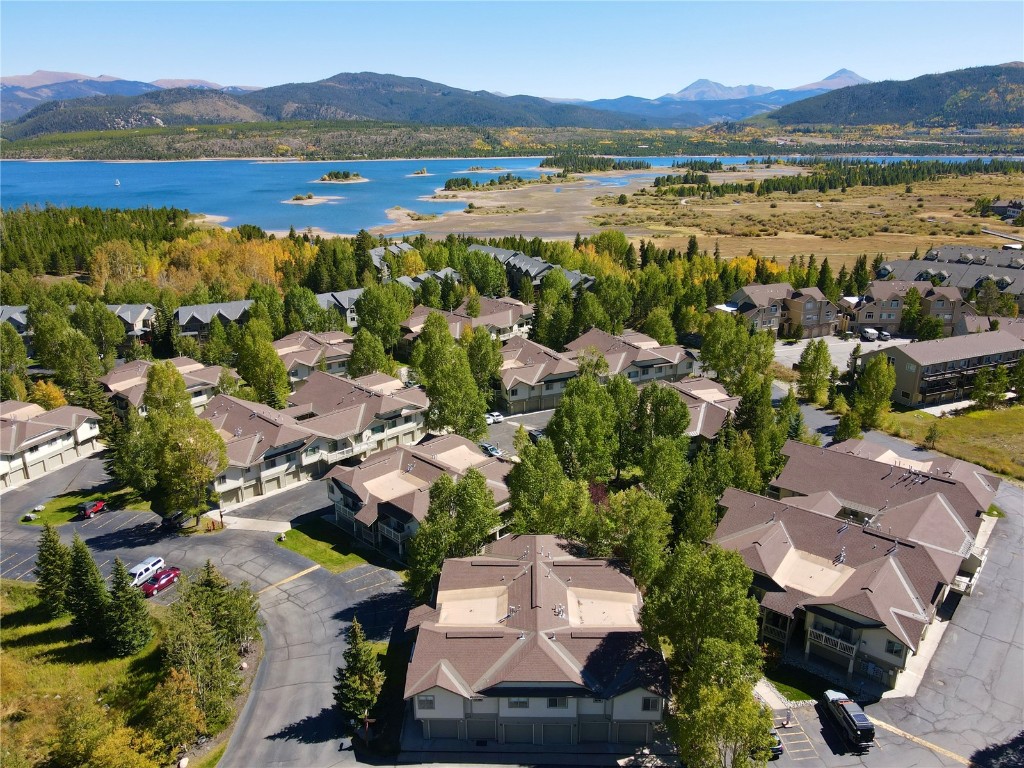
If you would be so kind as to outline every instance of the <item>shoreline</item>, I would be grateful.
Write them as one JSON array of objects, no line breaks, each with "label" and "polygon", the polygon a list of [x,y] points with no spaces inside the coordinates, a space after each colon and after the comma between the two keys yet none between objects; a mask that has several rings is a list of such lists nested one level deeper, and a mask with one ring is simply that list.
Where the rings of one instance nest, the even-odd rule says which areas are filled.
[{"label": "shoreline", "polygon": [[279,201],[284,204],[306,206],[314,206],[324,204],[329,204],[346,199],[342,196],[330,195],[323,196],[303,197],[300,199],[291,199]]}]

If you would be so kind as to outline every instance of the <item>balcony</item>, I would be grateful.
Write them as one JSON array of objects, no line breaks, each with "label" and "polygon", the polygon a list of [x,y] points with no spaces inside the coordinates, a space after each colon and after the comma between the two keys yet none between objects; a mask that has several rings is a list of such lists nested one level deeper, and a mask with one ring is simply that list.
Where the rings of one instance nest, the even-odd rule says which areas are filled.
[{"label": "balcony", "polygon": [[787,640],[787,633],[784,629],[767,624],[762,625],[762,632],[763,638],[773,640],[780,643],[785,644]]},{"label": "balcony", "polygon": [[398,544],[403,543],[408,537],[406,533],[401,533],[386,525],[378,525],[379,530],[383,536]]},{"label": "balcony", "polygon": [[857,645],[837,638],[826,632],[814,629],[808,631],[809,640],[818,644],[832,649],[847,656],[853,656],[857,649]]}]

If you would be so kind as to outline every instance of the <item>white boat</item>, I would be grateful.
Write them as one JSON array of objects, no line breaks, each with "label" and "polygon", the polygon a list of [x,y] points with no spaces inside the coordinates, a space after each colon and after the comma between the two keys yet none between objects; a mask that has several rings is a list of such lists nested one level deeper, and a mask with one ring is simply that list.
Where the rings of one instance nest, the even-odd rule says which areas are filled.
[{"label": "white boat", "polygon": [[114,185],[116,186],[120,186],[120,182],[119,179],[115,179]]}]

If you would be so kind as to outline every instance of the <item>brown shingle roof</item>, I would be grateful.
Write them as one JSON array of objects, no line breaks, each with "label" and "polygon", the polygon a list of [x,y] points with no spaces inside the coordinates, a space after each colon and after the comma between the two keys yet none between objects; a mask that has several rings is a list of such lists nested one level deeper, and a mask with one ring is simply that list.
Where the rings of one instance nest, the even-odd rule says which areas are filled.
[{"label": "brown shingle roof", "polygon": [[[606,561],[577,558],[570,543],[553,536],[510,536],[491,543],[482,556],[446,560],[439,580],[437,609],[417,609],[409,624],[418,627],[416,647],[407,675],[406,698],[436,686],[467,696],[524,689],[534,684],[558,684],[607,697],[637,687],[666,694],[665,662],[644,644],[637,620],[640,598],[631,580]],[[463,681],[471,693],[461,690]]]},{"label": "brown shingle roof", "polygon": [[793,441],[787,441],[781,452],[787,457],[786,467],[772,485],[803,496],[828,490],[847,506],[866,509],[875,512],[940,492],[955,510],[972,535],[976,535],[980,526],[980,515],[987,507],[981,507],[970,489],[957,480],[928,473],[915,473],[884,463]]},{"label": "brown shingle roof", "polygon": [[864,358],[881,353],[896,357],[903,355],[913,362],[923,366],[1004,353],[1024,351],[1024,342],[1012,334],[1001,330],[917,342],[864,354]]}]

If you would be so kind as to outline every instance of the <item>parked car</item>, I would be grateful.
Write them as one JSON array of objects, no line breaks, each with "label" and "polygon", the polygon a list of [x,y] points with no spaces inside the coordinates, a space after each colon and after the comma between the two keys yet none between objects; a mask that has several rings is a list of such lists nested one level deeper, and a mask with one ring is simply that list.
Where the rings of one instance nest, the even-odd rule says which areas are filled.
[{"label": "parked car", "polygon": [[860,332],[862,340],[867,341],[876,341],[879,336],[878,330],[871,328],[862,328]]},{"label": "parked car", "polygon": [[191,521],[195,521],[197,519],[183,511],[179,510],[169,516],[161,518],[161,527],[168,530],[179,530]]},{"label": "parked car", "polygon": [[776,729],[772,728],[770,731],[770,735],[772,739],[772,744],[770,748],[771,755],[771,759],[780,758],[784,751],[783,743]]},{"label": "parked car", "polygon": [[503,455],[502,450],[492,444],[486,443],[481,443],[480,447],[485,454],[492,457],[499,457]]},{"label": "parked car", "polygon": [[165,567],[165,560],[161,557],[150,557],[129,569],[129,575],[132,576],[132,585],[137,586],[146,581],[159,571]]},{"label": "parked car", "polygon": [[540,439],[544,436],[544,429],[530,429],[528,433],[529,438],[534,445],[538,444]]},{"label": "parked car", "polygon": [[866,750],[872,746],[875,736],[875,729],[873,724],[860,706],[844,693],[836,690],[826,690],[824,707],[835,721],[844,739],[853,747],[858,750]]},{"label": "parked car", "polygon": [[891,340],[891,334],[887,331],[879,331],[878,338],[881,341],[887,341]]},{"label": "parked car", "polygon": [[106,510],[106,502],[102,499],[83,502],[78,505],[78,514],[83,519],[89,519],[93,517],[98,513]]},{"label": "parked car", "polygon": [[160,570],[153,574],[149,579],[142,583],[141,588],[145,597],[151,597],[157,594],[164,589],[178,581],[180,577],[180,569],[176,567],[168,567]]},{"label": "parked car", "polygon": [[499,412],[491,412],[485,415],[485,420],[487,424],[495,424],[502,423],[504,419],[503,415]]}]

